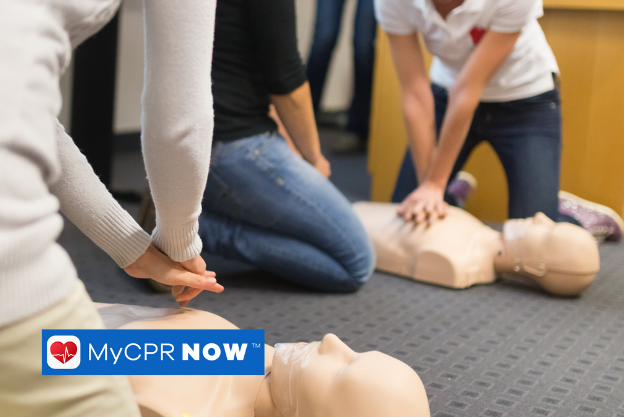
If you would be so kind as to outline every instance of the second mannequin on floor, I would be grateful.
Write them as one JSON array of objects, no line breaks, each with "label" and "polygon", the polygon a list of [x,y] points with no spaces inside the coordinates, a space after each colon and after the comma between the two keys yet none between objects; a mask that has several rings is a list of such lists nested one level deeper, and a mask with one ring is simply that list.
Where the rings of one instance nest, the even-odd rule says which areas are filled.
[{"label": "second mannequin on floor", "polygon": [[454,288],[465,288],[475,284],[492,283],[500,274],[515,274],[529,278],[550,293],[567,296],[579,295],[590,285],[599,269],[599,257],[596,240],[589,233],[580,227],[567,223],[555,223],[542,213],[527,219],[510,220],[505,223],[503,233],[493,230],[465,211],[454,207],[449,207],[449,212],[445,219],[430,226],[408,222],[397,216],[395,204],[372,203],[355,203],[354,208],[374,243],[377,253],[377,269],[412,278],[416,280]]}]

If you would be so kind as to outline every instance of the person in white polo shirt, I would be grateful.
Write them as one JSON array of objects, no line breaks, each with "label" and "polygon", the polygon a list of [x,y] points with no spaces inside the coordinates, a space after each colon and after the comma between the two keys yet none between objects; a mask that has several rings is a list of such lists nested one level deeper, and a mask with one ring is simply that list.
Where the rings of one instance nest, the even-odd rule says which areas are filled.
[{"label": "person in white polo shirt", "polygon": [[[482,141],[488,141],[499,156],[506,173],[509,189],[509,218],[529,217],[541,211],[554,220],[577,222],[569,211],[565,215],[559,213],[559,190],[561,147],[561,110],[557,83],[558,65],[537,19],[543,15],[542,0],[375,0],[376,15],[382,29],[387,32],[394,62],[401,85],[403,107],[411,150],[405,156],[393,196],[393,202],[402,202],[398,212],[407,219],[432,222],[446,214],[445,191],[448,182],[463,166],[474,148]],[[425,45],[434,57],[430,71],[431,85],[427,75],[418,34],[422,35]],[[613,221],[615,236],[621,233],[618,223]],[[453,205],[452,196],[447,193],[446,200]]]}]

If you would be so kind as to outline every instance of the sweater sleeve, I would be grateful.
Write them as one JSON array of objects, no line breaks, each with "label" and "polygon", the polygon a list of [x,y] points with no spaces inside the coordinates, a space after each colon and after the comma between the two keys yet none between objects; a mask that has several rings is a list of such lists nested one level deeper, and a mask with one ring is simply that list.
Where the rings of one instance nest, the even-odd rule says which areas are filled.
[{"label": "sweater sleeve", "polygon": [[120,206],[99,179],[86,159],[76,146],[72,139],[66,134],[62,125],[57,120],[57,145],[59,161],[61,166],[61,175],[58,181],[50,187],[50,191],[59,199],[61,211],[91,240],[113,258],[120,267],[124,268],[136,260],[147,250],[151,240],[148,234],[144,232],[131,216]]},{"label": "sweater sleeve", "polygon": [[184,261],[192,258],[201,252],[202,245],[198,233],[198,217],[201,212],[201,201],[207,180],[210,158],[214,120],[211,84],[211,70],[216,4],[216,0],[185,0],[181,2],[166,0],[144,0],[145,54],[145,71],[143,97],[142,144],[147,174],[156,209],[156,227],[152,235],[153,242],[174,261]]}]

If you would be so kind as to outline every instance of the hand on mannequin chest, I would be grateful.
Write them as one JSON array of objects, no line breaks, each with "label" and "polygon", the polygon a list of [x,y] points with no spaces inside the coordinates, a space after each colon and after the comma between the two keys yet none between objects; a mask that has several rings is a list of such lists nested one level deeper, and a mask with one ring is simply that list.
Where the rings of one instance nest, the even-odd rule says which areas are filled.
[{"label": "hand on mannequin chest", "polygon": [[429,227],[404,221],[396,215],[396,205],[379,203],[355,203],[354,209],[363,223],[376,248],[377,254],[377,269],[412,278],[416,280],[454,288],[466,288],[472,285],[494,282],[497,274],[515,274],[530,278],[547,291],[561,295],[577,295],[583,292],[592,281],[599,269],[599,259],[597,245],[591,235],[581,228],[567,223],[554,223],[541,213],[529,219],[511,220],[505,223],[505,232],[501,234],[490,228],[465,211],[451,206],[447,217]]}]

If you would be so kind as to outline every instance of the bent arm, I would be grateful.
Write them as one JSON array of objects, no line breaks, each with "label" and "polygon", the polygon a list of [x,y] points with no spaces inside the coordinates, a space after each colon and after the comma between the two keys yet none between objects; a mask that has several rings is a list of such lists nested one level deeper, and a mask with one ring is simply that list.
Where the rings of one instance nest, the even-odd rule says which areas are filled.
[{"label": "bent arm", "polygon": [[211,151],[213,127],[213,104],[211,86],[211,68],[216,4],[216,0],[186,0],[182,2],[173,2],[165,0],[144,0],[145,40],[145,73],[143,97],[142,140],[146,169],[156,209],[156,228],[152,235],[153,242],[174,261],[185,261],[193,258],[201,252],[202,245],[198,233],[198,217],[201,212],[201,201],[207,180]]},{"label": "bent arm", "polygon": [[310,91],[297,43],[295,4],[294,0],[273,0],[269,1],[249,1],[249,14],[254,17],[249,24],[255,41],[258,70],[263,75],[264,84],[279,117],[294,144],[305,160],[314,165],[322,158],[317,127],[315,122]]},{"label": "bent arm", "polygon": [[305,83],[290,93],[283,95],[272,95],[271,98],[273,104],[280,119],[294,144],[301,154],[304,159],[313,165],[322,157],[318,132],[314,116],[309,83]]},{"label": "bent arm", "polygon": [[478,105],[484,88],[507,58],[512,51],[520,33],[501,33],[489,30],[485,35],[462,70],[456,83],[449,94],[449,103],[440,134],[438,149],[426,180],[434,183],[443,189],[445,188],[458,155],[469,131],[475,111]]},{"label": "bent arm", "polygon": [[409,144],[416,169],[419,183],[425,179],[432,160],[435,147],[435,137],[436,133],[434,107],[434,102],[427,75],[420,42],[417,34],[398,35],[389,33],[388,37],[393,60],[400,83],[405,124],[408,135]]}]

